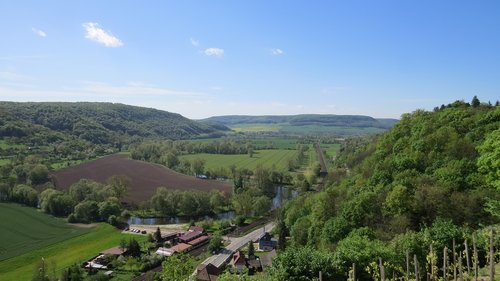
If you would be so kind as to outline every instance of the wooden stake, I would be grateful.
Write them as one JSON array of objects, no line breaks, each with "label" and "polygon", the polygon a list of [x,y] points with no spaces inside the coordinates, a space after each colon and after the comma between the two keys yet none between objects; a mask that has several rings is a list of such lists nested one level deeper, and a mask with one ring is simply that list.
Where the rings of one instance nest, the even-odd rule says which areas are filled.
[{"label": "wooden stake", "polygon": [[352,265],[353,270],[352,271],[353,281],[356,281],[356,265],[354,262]]},{"label": "wooden stake", "polygon": [[409,256],[409,252],[410,251],[406,250],[406,281],[409,281],[410,275],[410,265]]},{"label": "wooden stake", "polygon": [[447,247],[445,246],[443,250],[443,280],[446,281],[447,281]]},{"label": "wooden stake", "polygon": [[382,260],[383,259],[379,257],[379,265],[380,271],[381,281],[385,281],[385,270]]},{"label": "wooden stake", "polygon": [[322,281],[322,271],[319,271],[319,281]]},{"label": "wooden stake", "polygon": [[430,248],[431,264],[430,263],[431,278],[429,279],[434,280],[435,276],[434,273],[435,275],[434,268],[434,262],[432,258],[433,256],[433,247],[431,243]]},{"label": "wooden stake", "polygon": [[462,254],[460,251],[459,258],[459,263],[458,261],[459,269],[459,281],[463,281],[463,273],[462,258]]},{"label": "wooden stake", "polygon": [[415,280],[419,280],[418,264],[417,256],[415,255],[414,254],[414,258],[415,274]]},{"label": "wooden stake", "polygon": [[453,280],[456,281],[457,281],[456,263],[456,247],[455,238],[453,238],[452,252],[453,256],[452,260],[453,262]]},{"label": "wooden stake", "polygon": [[466,238],[465,243],[465,253],[466,259],[467,271],[469,277],[470,275],[470,260],[468,248],[468,241]]},{"label": "wooden stake", "polygon": [[473,235],[473,249],[474,267],[474,280],[477,281],[478,279],[478,254],[476,244],[476,239],[474,233]]},{"label": "wooden stake", "polygon": [[490,272],[489,277],[490,275],[490,281],[494,281],[495,269],[494,250],[493,242],[494,240],[494,233],[493,229],[491,229],[490,236],[490,251],[489,255],[490,261]]}]

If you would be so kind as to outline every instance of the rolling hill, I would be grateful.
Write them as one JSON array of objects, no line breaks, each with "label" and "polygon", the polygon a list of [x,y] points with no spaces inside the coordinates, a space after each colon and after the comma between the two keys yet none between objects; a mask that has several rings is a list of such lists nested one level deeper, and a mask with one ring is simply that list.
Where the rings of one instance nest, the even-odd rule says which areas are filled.
[{"label": "rolling hill", "polygon": [[219,124],[227,126],[236,131],[249,132],[271,132],[295,135],[320,134],[325,135],[339,135],[343,136],[362,135],[381,132],[392,127],[399,120],[395,119],[376,119],[368,116],[354,115],[333,115],[311,114],[304,114],[300,115],[274,115],[258,116],[238,115],[216,116],[201,120],[199,121],[209,124]]},{"label": "rolling hill", "polygon": [[182,190],[195,190],[208,192],[213,189],[217,189],[226,192],[231,192],[233,186],[226,182],[211,180],[204,180],[178,173],[163,166],[130,159],[122,155],[110,155],[76,166],[60,170],[52,173],[52,178],[57,188],[63,189],[67,189],[73,184],[83,178],[90,179],[104,184],[108,178],[114,175],[126,175],[130,180],[130,187],[126,201],[137,203],[150,199],[158,187],[163,186],[171,189]]},{"label": "rolling hill", "polygon": [[221,125],[214,126],[194,121],[177,114],[159,110],[121,104],[89,102],[78,102],[74,103],[60,102],[29,102],[25,103],[11,102],[0,102],[0,137],[20,137],[33,136],[39,133],[52,135],[52,138],[64,138],[68,136],[73,136],[96,144],[115,143],[125,138],[135,137],[146,138],[186,139],[204,136],[217,136],[223,131],[229,129]]}]

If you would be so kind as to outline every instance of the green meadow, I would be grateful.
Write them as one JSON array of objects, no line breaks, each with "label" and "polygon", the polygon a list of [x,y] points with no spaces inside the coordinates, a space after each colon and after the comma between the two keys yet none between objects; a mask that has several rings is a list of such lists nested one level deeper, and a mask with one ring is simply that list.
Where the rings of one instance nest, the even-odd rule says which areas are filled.
[{"label": "green meadow", "polygon": [[30,280],[36,266],[43,257],[49,267],[54,266],[58,273],[63,269],[73,264],[82,262],[96,255],[102,250],[119,245],[120,239],[133,237],[139,240],[145,240],[144,236],[129,234],[124,234],[107,224],[98,224],[94,227],[84,228],[68,225],[64,220],[55,218],[40,212],[35,209],[12,204],[2,204],[0,206],[0,219],[2,223],[2,229],[0,233],[0,280]]},{"label": "green meadow", "polygon": [[256,150],[251,158],[248,154],[234,155],[210,154],[203,153],[201,154],[184,155],[180,157],[183,160],[191,161],[195,159],[201,159],[205,160],[205,168],[215,170],[215,169],[224,168],[228,169],[233,165],[239,168],[245,168],[253,170],[259,165],[270,168],[274,166],[279,170],[286,170],[287,168],[288,160],[296,156],[297,150],[277,149],[271,150]]}]

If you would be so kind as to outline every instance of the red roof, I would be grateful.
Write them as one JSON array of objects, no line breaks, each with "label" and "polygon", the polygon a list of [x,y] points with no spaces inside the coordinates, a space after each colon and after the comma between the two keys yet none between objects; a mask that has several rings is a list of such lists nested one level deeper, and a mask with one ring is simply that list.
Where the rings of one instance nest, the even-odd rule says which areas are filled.
[{"label": "red roof", "polygon": [[237,252],[233,254],[232,261],[233,265],[240,264],[246,264],[244,255],[243,255],[241,251],[237,251]]},{"label": "red roof", "polygon": [[186,244],[184,243],[180,243],[170,248],[172,251],[177,252],[181,252],[186,250],[192,247],[192,245]]},{"label": "red roof", "polygon": [[209,237],[205,235],[204,235],[189,242],[187,243],[194,246],[202,243],[209,239]]},{"label": "red roof", "polygon": [[124,250],[117,246],[118,247],[114,247],[103,251],[99,254],[108,255],[122,255],[125,251],[126,253],[126,249]]},{"label": "red roof", "polygon": [[179,240],[186,242],[190,241],[202,235],[203,233],[204,232],[196,231],[191,231],[191,230],[187,232],[186,233],[179,237]]}]

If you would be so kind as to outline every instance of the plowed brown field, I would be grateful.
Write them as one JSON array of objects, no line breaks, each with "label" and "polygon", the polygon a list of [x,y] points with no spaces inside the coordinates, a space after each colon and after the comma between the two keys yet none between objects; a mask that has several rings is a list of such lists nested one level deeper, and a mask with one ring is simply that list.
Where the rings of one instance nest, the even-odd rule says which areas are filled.
[{"label": "plowed brown field", "polygon": [[157,187],[163,186],[171,189],[182,190],[184,191],[189,190],[209,191],[215,188],[229,193],[232,189],[232,185],[226,182],[211,180],[204,180],[178,173],[163,166],[130,159],[125,156],[119,155],[110,155],[90,162],[60,170],[52,173],[52,177],[57,188],[63,189],[67,189],[74,183],[83,178],[91,179],[98,182],[105,183],[108,178],[114,175],[125,175],[130,178],[131,184],[126,201],[137,203],[150,199]]}]

